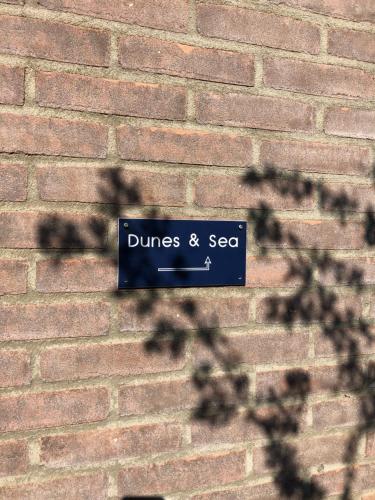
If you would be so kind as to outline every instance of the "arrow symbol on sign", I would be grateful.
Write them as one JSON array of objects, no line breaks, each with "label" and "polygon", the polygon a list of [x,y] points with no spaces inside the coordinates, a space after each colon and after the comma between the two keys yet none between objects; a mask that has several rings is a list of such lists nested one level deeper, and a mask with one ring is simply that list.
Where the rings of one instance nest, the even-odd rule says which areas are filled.
[{"label": "arrow symbol on sign", "polygon": [[211,261],[209,257],[210,256],[207,256],[204,267],[182,267],[176,268],[178,267],[172,268],[158,268],[158,272],[163,272],[182,271],[209,271],[210,269]]}]

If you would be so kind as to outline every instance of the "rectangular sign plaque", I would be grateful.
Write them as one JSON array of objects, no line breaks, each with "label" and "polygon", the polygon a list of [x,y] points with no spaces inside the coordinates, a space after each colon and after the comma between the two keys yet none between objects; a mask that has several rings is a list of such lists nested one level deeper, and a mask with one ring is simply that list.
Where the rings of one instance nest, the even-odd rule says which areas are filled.
[{"label": "rectangular sign plaque", "polygon": [[118,289],[139,288],[187,287],[214,286],[244,286],[246,275],[246,245],[247,223],[243,221],[164,220],[160,219],[119,219],[119,260]]}]

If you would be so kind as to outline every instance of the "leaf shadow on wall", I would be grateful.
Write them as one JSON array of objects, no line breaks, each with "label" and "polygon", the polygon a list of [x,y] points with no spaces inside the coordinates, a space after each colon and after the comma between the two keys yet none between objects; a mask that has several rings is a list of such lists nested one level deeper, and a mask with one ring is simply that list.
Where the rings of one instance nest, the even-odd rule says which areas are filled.
[{"label": "leaf shadow on wall", "polygon": [[[214,429],[229,425],[239,417],[249,422],[249,433],[245,440],[252,440],[252,432],[256,428],[266,440],[264,452],[267,469],[272,473],[275,487],[275,498],[320,499],[327,495],[323,476],[318,473],[312,475],[301,459],[294,438],[304,432],[304,423],[309,397],[313,391],[314,377],[307,368],[296,368],[288,371],[279,385],[267,387],[261,391],[250,388],[250,376],[235,345],[220,326],[220,318],[202,309],[199,300],[193,297],[179,299],[175,303],[175,309],[168,315],[159,306],[165,296],[158,290],[128,291],[122,292],[113,289],[113,295],[120,300],[126,297],[134,298],[139,318],[153,318],[153,331],[144,347],[150,355],[183,356],[188,345],[207,353],[207,359],[198,362],[192,374],[192,382],[197,392],[197,401],[192,416],[195,421],[202,422]],[[293,335],[298,335],[297,329],[309,327],[318,331],[321,339],[327,341],[336,355],[337,374],[328,391],[335,395],[341,392],[356,399],[358,406],[358,420],[341,458],[343,465],[341,499],[352,498],[357,477],[366,488],[366,471],[357,473],[355,466],[360,440],[375,427],[375,364],[361,360],[361,354],[368,352],[372,341],[371,326],[356,308],[346,303],[342,296],[333,290],[332,286],[343,286],[357,297],[366,292],[363,271],[359,265],[335,257],[329,249],[323,250],[301,241],[299,234],[277,216],[265,199],[248,212],[254,241],[259,249],[260,258],[267,258],[270,253],[286,263],[285,284],[292,283],[291,291],[281,294],[269,294],[265,301],[262,321],[282,325]],[[83,228],[59,215],[46,216],[38,228],[39,246],[53,256],[56,267],[68,256],[87,253],[104,256],[117,266],[117,246],[113,225],[129,205],[142,206],[142,191],[136,182],[129,183],[120,168],[103,169],[102,181],[97,188],[101,199],[96,211]],[[307,199],[318,199],[322,214],[333,216],[343,228],[352,222],[353,212],[358,209],[358,200],[344,191],[338,191],[298,173],[282,171],[272,165],[260,170],[250,168],[244,176],[243,183],[257,189],[266,186],[280,196],[300,202]],[[358,228],[364,243],[370,246],[375,244],[375,215],[372,207],[368,207]],[[158,209],[143,209],[147,217],[156,218],[160,215]]]}]

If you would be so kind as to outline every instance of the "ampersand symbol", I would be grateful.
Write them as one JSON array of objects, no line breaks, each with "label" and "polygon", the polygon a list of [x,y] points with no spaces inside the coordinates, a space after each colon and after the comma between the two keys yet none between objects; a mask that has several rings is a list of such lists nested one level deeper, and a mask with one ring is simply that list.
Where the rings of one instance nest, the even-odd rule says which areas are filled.
[{"label": "ampersand symbol", "polygon": [[192,233],[190,236],[189,245],[193,247],[199,247],[199,239],[197,237],[196,233]]}]

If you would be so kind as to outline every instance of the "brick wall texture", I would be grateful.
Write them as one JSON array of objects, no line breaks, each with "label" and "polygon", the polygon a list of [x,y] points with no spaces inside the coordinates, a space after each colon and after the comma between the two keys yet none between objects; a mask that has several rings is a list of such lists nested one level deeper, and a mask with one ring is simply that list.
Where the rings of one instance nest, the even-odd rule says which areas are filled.
[{"label": "brick wall texture", "polygon": [[[375,124],[375,1],[359,0],[0,0],[0,499],[61,500],[99,500],[151,495],[172,499],[214,500],[355,498],[375,500],[375,328],[375,223],[373,179]],[[247,275],[245,287],[158,290],[116,293],[116,233],[118,216],[248,220]]]}]

